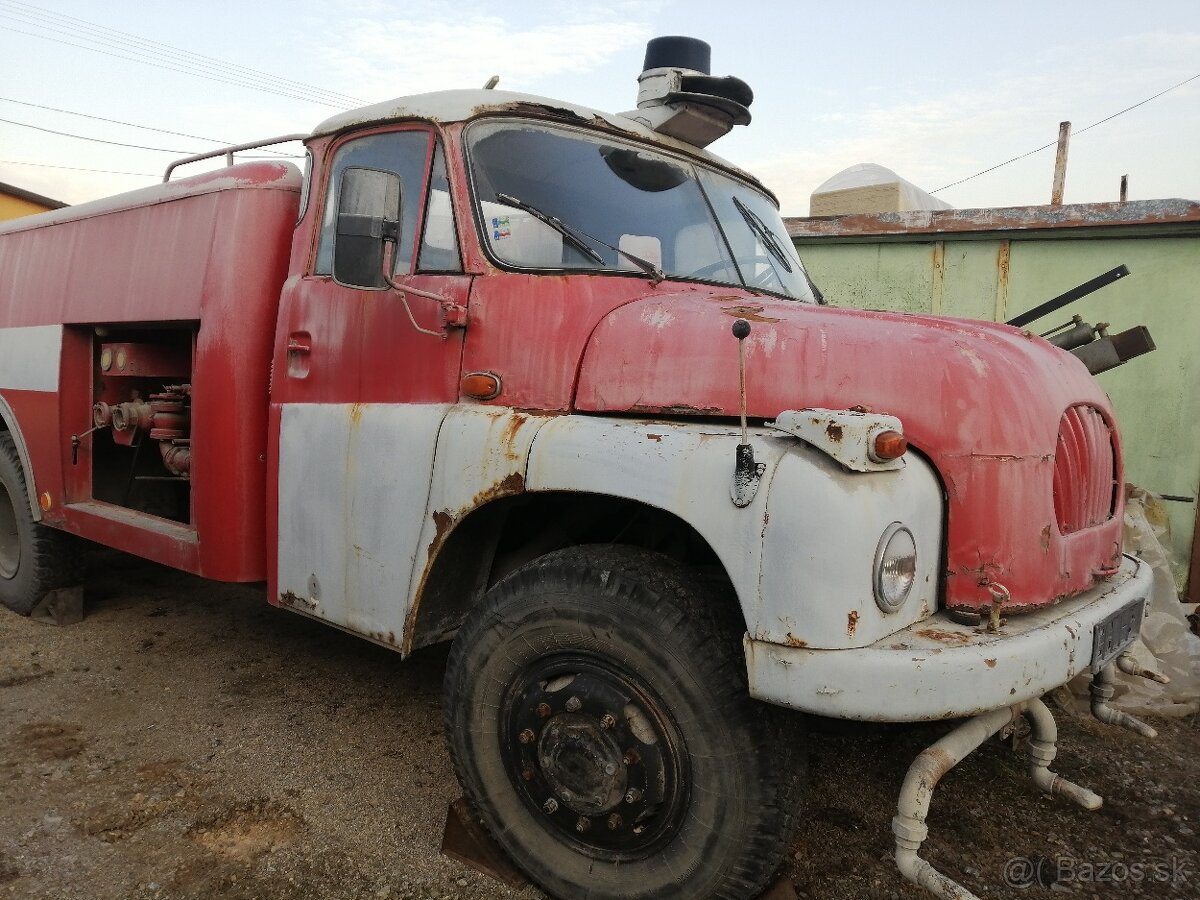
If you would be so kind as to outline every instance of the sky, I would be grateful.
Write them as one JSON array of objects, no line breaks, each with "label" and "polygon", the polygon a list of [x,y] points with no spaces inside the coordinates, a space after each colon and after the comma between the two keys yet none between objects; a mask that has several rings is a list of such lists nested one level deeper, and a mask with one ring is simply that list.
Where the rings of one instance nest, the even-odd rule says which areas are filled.
[{"label": "sky", "polygon": [[[210,0],[205,1],[0,0],[0,180],[72,204],[155,183],[168,161],[222,145],[308,130],[339,110],[422,91],[480,86],[495,74],[503,87],[617,112],[633,108],[647,39],[662,34],[692,35],[712,44],[713,75],[738,75],[754,89],[753,122],[716,142],[710,149],[757,175],[777,194],[784,215],[807,215],[810,195],[825,180],[855,163],[877,162],[930,192],[1056,140],[1060,120],[1074,124],[1065,192],[1066,203],[1116,201],[1121,175],[1129,175],[1129,199],[1200,196],[1200,77],[1084,133],[1080,130],[1200,73],[1200,1],[1150,0],[1135,4],[1097,0],[870,2],[710,2],[706,0],[612,0],[606,4],[400,0]],[[1053,147],[935,194],[959,209],[1049,203],[1054,163]],[[156,149],[137,149],[48,133],[27,126]],[[179,136],[87,118],[73,113],[187,134]]]}]

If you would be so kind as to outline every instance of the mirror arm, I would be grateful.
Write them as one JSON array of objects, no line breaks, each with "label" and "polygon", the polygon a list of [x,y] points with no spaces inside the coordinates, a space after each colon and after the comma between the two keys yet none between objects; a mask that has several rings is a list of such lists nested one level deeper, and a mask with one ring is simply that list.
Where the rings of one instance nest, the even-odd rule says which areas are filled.
[{"label": "mirror arm", "polygon": [[[385,265],[382,276],[386,284],[399,295],[410,323],[415,330],[421,333],[446,339],[449,327],[465,327],[465,309],[442,296],[438,294],[398,284],[388,273],[391,263],[390,255],[385,254]],[[408,293],[437,302],[441,309],[444,324],[442,330],[434,331],[420,326],[415,319],[408,300]],[[385,240],[394,245],[395,241],[385,236]]]}]

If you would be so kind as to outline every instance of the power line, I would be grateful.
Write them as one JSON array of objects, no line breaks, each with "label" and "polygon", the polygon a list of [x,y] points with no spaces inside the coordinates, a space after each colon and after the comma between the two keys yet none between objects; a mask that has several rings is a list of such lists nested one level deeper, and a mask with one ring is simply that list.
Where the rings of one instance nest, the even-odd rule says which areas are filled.
[{"label": "power line", "polygon": [[341,109],[341,105],[325,101],[238,81],[203,74],[171,66],[120,54],[81,44],[15,28],[8,27],[8,31],[63,45],[86,50],[110,57],[138,63],[160,69],[177,72],[206,80],[259,91],[275,95]]},{"label": "power line", "polygon": [[24,16],[36,18],[40,17],[72,29],[97,32],[110,43],[141,45],[160,55],[168,55],[195,60],[206,66],[244,73],[250,76],[267,79],[289,87],[311,91],[354,103],[361,104],[365,101],[347,94],[326,89],[320,87],[202,54],[162,42],[61,13],[18,0],[0,0],[0,6],[19,7],[14,11]]},{"label": "power line", "polygon": [[[4,123],[32,129],[51,134],[108,145],[188,156],[197,155],[193,150],[182,150],[148,146],[114,141],[50,129],[21,122],[0,118],[0,123]],[[278,153],[271,158],[281,158],[299,159],[304,157],[292,154]],[[251,159],[267,157],[253,156],[244,158]]]},{"label": "power line", "polygon": [[182,150],[148,146],[107,140],[66,132],[59,131],[16,121],[0,118],[0,122],[40,131],[56,135],[115,146],[176,154],[187,156],[196,155],[195,150]]},{"label": "power line", "polygon": [[13,29],[19,33],[148,65],[289,97],[336,106],[361,105],[364,101],[347,94],[326,89],[194,52],[71,16],[58,13],[17,0],[0,0],[0,7],[7,9],[8,15],[4,16],[25,25],[106,47],[107,50]]},{"label": "power line", "polygon": [[[0,97],[0,101],[7,102],[23,106],[75,116],[169,135],[208,141],[224,145],[231,145],[232,141],[217,139],[132,123],[108,118],[14,99],[6,97]],[[277,156],[289,156],[291,155],[273,151],[264,151]]]},{"label": "power line", "polygon": [[10,160],[0,160],[0,164],[28,166],[75,171],[135,176],[139,176],[160,179],[161,173],[156,174],[86,168],[65,166]]},{"label": "power line", "polygon": [[[1072,136],[1076,136],[1114,119],[1195,80],[1200,79],[1200,72],[1157,93],[1074,132]],[[936,193],[961,184],[1052,147],[1057,145],[1057,140],[995,165],[962,179],[929,192]]]}]

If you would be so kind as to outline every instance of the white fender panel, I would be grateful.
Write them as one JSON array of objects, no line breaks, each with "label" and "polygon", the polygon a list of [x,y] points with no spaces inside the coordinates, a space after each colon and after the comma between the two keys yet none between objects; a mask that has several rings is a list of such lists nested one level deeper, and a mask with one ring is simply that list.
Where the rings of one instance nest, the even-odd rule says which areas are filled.
[{"label": "white fender panel", "polygon": [[438,438],[432,483],[408,595],[410,607],[419,600],[430,565],[450,531],[470,511],[500,497],[517,494],[525,491],[525,474],[530,448],[539,429],[555,417],[522,412],[508,407],[459,405],[451,409],[444,419]]},{"label": "white fender panel", "polygon": [[628,498],[674,513],[694,528],[708,542],[724,566],[747,614],[756,607],[766,501],[766,486],[774,465],[796,439],[760,434],[750,435],[758,463],[767,463],[762,487],[749,505],[739,510],[730,500],[730,484],[734,471],[735,449],[740,440],[737,429],[723,426],[577,416],[563,416],[542,426],[534,442],[525,481],[529,491],[570,491]]},{"label": "white fender panel", "polygon": [[[777,464],[769,489],[767,525],[763,533],[763,564],[757,615],[749,630],[753,639],[801,647],[844,648],[865,646],[931,615],[937,608],[942,535],[942,500],[940,486],[928,462],[909,452],[905,468],[893,471],[851,472],[813,448],[797,443]],[[917,547],[917,576],[908,598],[897,612],[884,613],[874,599],[873,573],[876,553],[883,533],[892,522],[900,522],[911,530]]]},{"label": "white fender panel", "polygon": [[[739,432],[731,427],[564,415],[544,425],[534,441],[526,477],[526,489],[585,492],[634,499],[679,515],[707,541],[725,567],[739,598],[750,635],[756,640],[803,646],[844,647],[865,646],[936,611],[941,542],[942,498],[939,484],[928,464],[913,454],[904,470],[863,473],[849,472],[819,452],[777,432],[757,430],[750,435],[758,462],[767,464],[761,488],[749,507],[737,509],[728,498]],[[911,596],[899,612],[884,615],[875,604],[872,583],[874,559],[881,534],[895,520],[908,524],[917,541],[919,574]]]}]

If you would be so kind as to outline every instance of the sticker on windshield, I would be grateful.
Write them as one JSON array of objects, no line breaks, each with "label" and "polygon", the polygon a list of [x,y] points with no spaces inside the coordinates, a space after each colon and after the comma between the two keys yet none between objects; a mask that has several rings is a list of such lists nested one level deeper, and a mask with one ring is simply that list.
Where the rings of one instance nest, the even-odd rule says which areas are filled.
[{"label": "sticker on windshield", "polygon": [[494,217],[491,222],[493,230],[493,240],[499,240],[511,237],[510,217],[505,216],[503,217]]}]

